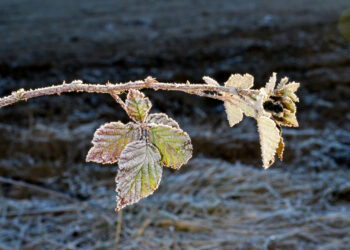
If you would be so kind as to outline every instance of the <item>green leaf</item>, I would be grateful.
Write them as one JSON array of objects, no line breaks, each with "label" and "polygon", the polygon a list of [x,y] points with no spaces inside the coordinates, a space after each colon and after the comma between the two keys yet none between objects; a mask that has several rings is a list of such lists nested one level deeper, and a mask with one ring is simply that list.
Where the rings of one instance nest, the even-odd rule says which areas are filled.
[{"label": "green leaf", "polygon": [[138,202],[139,200],[152,194],[158,187],[161,180],[162,172],[161,156],[157,148],[153,145],[144,141],[136,141],[127,145],[121,154],[119,162],[119,170],[116,178],[117,204],[116,210],[118,211],[125,206]]},{"label": "green leaf", "polygon": [[266,169],[268,168],[274,163],[276,151],[279,146],[280,140],[281,137],[280,132],[276,125],[274,121],[269,118],[265,116],[261,116],[257,118],[259,137],[260,135],[260,141],[261,151],[263,163],[263,167]]},{"label": "green leaf", "polygon": [[149,99],[141,92],[137,90],[129,90],[126,101],[126,107],[128,115],[136,122],[144,122],[152,105]]},{"label": "green leaf", "polygon": [[165,125],[150,124],[149,133],[149,137],[150,141],[157,147],[160,152],[162,156],[162,161],[163,165],[176,169],[179,169],[183,164],[187,163],[192,156],[192,147],[191,140],[187,133],[177,128],[173,128],[169,126]]},{"label": "green leaf", "polygon": [[132,123],[124,124],[120,122],[111,122],[103,125],[95,131],[94,136],[92,141],[93,147],[89,151],[86,158],[86,162],[94,162],[106,164],[107,163],[115,163],[118,159],[122,151],[127,144],[133,141],[137,140],[141,137],[141,133],[139,125]]},{"label": "green leaf", "polygon": [[174,120],[173,119],[168,117],[166,114],[162,113],[154,113],[149,115],[146,120],[146,123],[151,123],[167,125],[174,128],[180,128],[178,123]]}]

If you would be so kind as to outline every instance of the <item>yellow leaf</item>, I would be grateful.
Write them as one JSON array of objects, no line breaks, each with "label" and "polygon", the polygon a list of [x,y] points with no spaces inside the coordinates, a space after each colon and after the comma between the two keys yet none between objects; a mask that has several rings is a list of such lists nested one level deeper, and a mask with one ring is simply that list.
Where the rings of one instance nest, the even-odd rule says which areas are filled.
[{"label": "yellow leaf", "polygon": [[279,145],[280,139],[281,138],[279,129],[277,127],[274,121],[269,118],[264,116],[261,116],[257,118],[259,137],[260,135],[260,141],[261,151],[263,163],[263,167],[266,169],[268,168],[274,163],[276,151]]}]

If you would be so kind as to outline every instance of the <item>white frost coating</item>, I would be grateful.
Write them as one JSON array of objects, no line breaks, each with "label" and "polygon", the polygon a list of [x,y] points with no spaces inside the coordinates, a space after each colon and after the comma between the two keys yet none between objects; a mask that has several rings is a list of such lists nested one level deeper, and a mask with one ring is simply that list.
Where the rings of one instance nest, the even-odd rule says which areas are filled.
[{"label": "white frost coating", "polygon": [[[236,105],[233,104],[227,101],[224,104],[228,120],[231,127],[239,123],[243,118],[243,113],[244,113],[248,116],[255,116],[255,110],[248,105],[250,104],[248,104],[234,96],[231,96],[233,102],[234,100],[236,104]],[[232,74],[229,78],[225,83],[226,88],[227,87],[232,87],[238,89],[249,89],[253,86],[254,82],[254,78],[252,75],[248,74],[241,75],[239,74]],[[244,98],[247,102],[251,101],[247,98],[243,97],[240,98]],[[229,96],[228,94],[224,94],[224,95]]]},{"label": "white frost coating", "polygon": [[154,113],[149,115],[146,120],[146,123],[149,123],[162,124],[170,126],[174,128],[180,128],[178,123],[174,120],[173,119],[168,117],[166,114],[162,113]]},{"label": "white frost coating", "polygon": [[141,133],[139,125],[132,123],[124,124],[120,122],[111,122],[103,125],[95,131],[94,136],[92,141],[93,147],[89,151],[86,158],[86,162],[94,162],[106,164],[107,163],[111,164],[116,162],[119,157],[121,152],[127,144],[134,141],[139,139],[141,137]]},{"label": "white frost coating", "polygon": [[254,78],[252,75],[248,74],[241,75],[239,74],[232,74],[229,78],[225,83],[225,86],[228,87],[233,87],[239,89],[250,89],[254,84]]},{"label": "white frost coating", "polygon": [[187,133],[180,129],[174,128],[167,125],[151,123],[149,131],[149,139],[158,149],[162,156],[162,164],[165,166],[170,167],[175,169],[179,169],[182,165],[187,163],[192,156],[192,152],[193,148],[191,142],[191,140]]},{"label": "white frost coating", "polygon": [[265,88],[261,88],[257,97],[257,99],[255,103],[255,110],[257,110],[259,115],[271,116],[271,114],[265,111],[263,107],[263,105],[265,101],[268,97],[268,95]]},{"label": "white frost coating", "polygon": [[265,90],[268,95],[272,95],[274,93],[274,89],[276,84],[277,76],[276,78],[277,74],[274,72],[267,83],[266,82]]},{"label": "white frost coating", "polygon": [[275,159],[275,154],[279,144],[281,138],[280,133],[280,132],[276,126],[275,122],[269,118],[264,116],[260,116],[257,120],[260,139],[261,152],[263,161],[263,166],[266,170],[268,168],[274,163]]},{"label": "white frost coating", "polygon": [[141,92],[140,91],[131,89],[128,94],[127,97],[125,104],[126,104],[126,110],[129,116],[136,122],[144,122],[147,116],[150,109],[151,109],[152,105],[149,99]]},{"label": "white frost coating", "polygon": [[205,80],[203,81],[209,85],[214,86],[220,86],[220,85],[217,81],[212,78],[208,76],[205,76],[201,79]]},{"label": "white frost coating", "polygon": [[225,110],[226,110],[227,118],[229,122],[229,125],[232,127],[240,122],[243,118],[243,113],[241,109],[236,106],[233,105],[227,102],[224,102]]},{"label": "white frost coating", "polygon": [[283,77],[285,78],[282,78],[277,86],[277,89],[281,89],[283,87],[288,83],[289,79],[288,77]]},{"label": "white frost coating", "polygon": [[118,192],[117,199],[117,206],[116,210],[119,210],[125,206],[137,202],[141,199],[150,195],[158,188],[162,174],[161,156],[157,148],[151,144],[144,141],[136,141],[127,145],[121,154],[119,162],[119,171],[116,178],[116,185],[117,183],[116,191]]}]

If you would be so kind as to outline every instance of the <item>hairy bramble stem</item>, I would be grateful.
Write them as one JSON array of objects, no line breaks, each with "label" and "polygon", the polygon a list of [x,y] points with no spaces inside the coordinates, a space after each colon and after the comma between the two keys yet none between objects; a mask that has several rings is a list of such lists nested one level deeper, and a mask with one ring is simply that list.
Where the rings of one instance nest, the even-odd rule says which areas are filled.
[{"label": "hairy bramble stem", "polygon": [[[26,101],[29,99],[36,97],[56,94],[59,95],[66,92],[77,92],[100,93],[104,93],[111,94],[120,105],[125,109],[125,103],[119,98],[118,94],[133,89],[138,89],[138,90],[147,88],[157,90],[180,91],[223,101],[227,101],[231,102],[231,99],[220,94],[225,93],[239,97],[240,101],[246,102],[244,99],[240,98],[241,94],[250,95],[259,93],[258,91],[249,89],[250,90],[237,89],[230,87],[218,86],[214,86],[206,84],[194,84],[170,83],[151,81],[149,81],[147,77],[145,80],[116,84],[107,83],[106,85],[98,84],[92,84],[84,83],[79,80],[72,81],[71,83],[65,83],[58,85],[30,90],[21,89],[12,93],[11,95],[1,98],[0,99],[0,108],[10,105],[23,100]],[[215,94],[210,94],[203,92],[206,91],[215,92]],[[252,104],[248,103],[246,104],[250,105]]]}]

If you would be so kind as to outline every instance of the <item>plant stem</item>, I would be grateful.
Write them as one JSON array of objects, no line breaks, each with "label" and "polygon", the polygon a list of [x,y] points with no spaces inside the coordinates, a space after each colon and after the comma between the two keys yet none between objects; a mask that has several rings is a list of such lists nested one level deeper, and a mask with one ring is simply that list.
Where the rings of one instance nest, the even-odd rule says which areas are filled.
[{"label": "plant stem", "polygon": [[[257,90],[250,89],[244,90],[221,86],[214,86],[206,84],[194,84],[172,83],[159,82],[152,80],[148,80],[151,78],[146,78],[145,80],[116,84],[108,83],[104,85],[100,84],[92,84],[84,83],[79,80],[72,81],[71,83],[64,83],[60,85],[55,85],[48,87],[27,90],[21,89],[12,93],[11,95],[1,98],[0,99],[0,108],[10,105],[23,100],[26,101],[29,99],[36,97],[55,94],[59,95],[66,92],[77,92],[100,93],[104,93],[111,94],[120,105],[125,109],[125,103],[119,98],[118,94],[133,89],[142,89],[147,88],[157,90],[180,91],[219,100],[233,102],[229,95],[223,95],[223,93],[234,95],[247,104],[253,106],[240,97],[242,95],[252,95],[257,94]],[[215,94],[210,94],[203,92],[206,91],[215,92]]]}]

